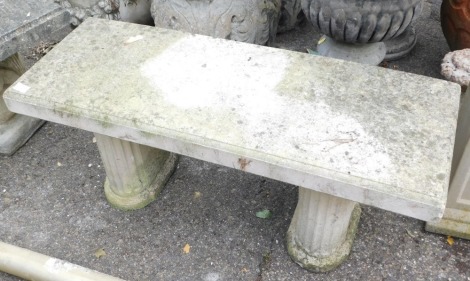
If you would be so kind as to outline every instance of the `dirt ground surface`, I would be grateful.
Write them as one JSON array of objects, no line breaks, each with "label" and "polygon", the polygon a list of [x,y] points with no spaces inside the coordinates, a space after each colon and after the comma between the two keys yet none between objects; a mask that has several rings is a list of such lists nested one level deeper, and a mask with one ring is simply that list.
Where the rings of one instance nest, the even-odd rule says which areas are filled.
[{"label": "dirt ground surface", "polygon": [[[158,199],[143,209],[130,212],[119,211],[109,206],[102,190],[105,174],[92,133],[47,122],[14,156],[0,156],[0,240],[127,280],[202,280],[206,281],[229,280],[275,281],[282,280],[470,280],[470,241],[455,238],[453,245],[449,244],[446,236],[424,232],[424,222],[371,207],[364,206],[356,238],[349,258],[339,268],[327,273],[311,273],[301,268],[291,260],[286,251],[285,236],[297,201],[297,187],[228,168],[181,156],[178,167]],[[440,73],[440,61],[449,50],[441,31],[439,19],[439,1],[425,2],[423,13],[416,24],[418,43],[410,55],[400,60],[388,62],[385,67],[442,79]],[[308,23],[278,37],[276,47],[305,52],[307,48],[313,49],[320,35]],[[23,52],[30,66],[35,60],[34,52],[39,46],[27,46]],[[255,213],[264,209],[272,210],[273,216],[269,219],[256,218]],[[12,275],[0,273],[0,280],[8,281],[20,280]],[[190,244],[190,253],[184,253],[183,246]],[[100,249],[102,255],[96,255]]]}]

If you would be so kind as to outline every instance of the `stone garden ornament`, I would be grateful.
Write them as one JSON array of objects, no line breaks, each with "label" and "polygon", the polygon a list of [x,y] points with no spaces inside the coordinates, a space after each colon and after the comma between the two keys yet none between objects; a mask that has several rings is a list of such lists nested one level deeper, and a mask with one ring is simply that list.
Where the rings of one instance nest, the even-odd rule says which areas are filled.
[{"label": "stone garden ornament", "polygon": [[182,30],[211,36],[264,45],[272,43],[277,32],[284,32],[292,29],[305,18],[301,10],[301,0],[227,0],[114,0],[53,0],[68,10],[72,17],[71,22],[76,27],[88,17],[95,17],[149,25]]},{"label": "stone garden ornament", "polygon": [[68,10],[72,17],[71,24],[77,26],[88,17],[96,17],[142,24],[152,24],[152,19],[150,13],[150,8],[151,0],[53,0]]},{"label": "stone garden ornament", "polygon": [[151,13],[156,26],[227,39],[263,45],[272,43],[276,35],[281,6],[281,0],[152,0]]},{"label": "stone garden ornament", "polygon": [[[385,57],[389,48],[392,53],[402,55],[410,51],[416,42],[414,32],[408,28],[421,12],[422,8],[422,0],[302,0],[302,8],[308,20],[325,35],[319,42],[317,51],[322,55],[375,65],[381,62]],[[403,41],[392,43],[383,43],[397,38],[406,32]],[[396,59],[396,54],[390,56]]]},{"label": "stone garden ornament", "polygon": [[60,4],[63,7],[70,13],[72,17],[71,21],[72,25],[76,26],[89,17],[95,17],[112,19],[116,20],[120,18],[119,13],[119,9],[120,5],[119,0],[54,0],[55,2]]}]

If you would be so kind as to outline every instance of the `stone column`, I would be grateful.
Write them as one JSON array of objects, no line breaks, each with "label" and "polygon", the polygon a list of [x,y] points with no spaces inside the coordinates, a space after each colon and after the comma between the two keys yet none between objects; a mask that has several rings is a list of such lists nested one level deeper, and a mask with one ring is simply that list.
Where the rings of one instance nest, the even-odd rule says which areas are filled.
[{"label": "stone column", "polygon": [[470,86],[466,92],[462,94],[455,143],[452,167],[452,172],[451,179],[446,207],[443,218],[438,222],[428,222],[426,225],[426,230],[432,232],[455,236],[461,238],[470,239]]},{"label": "stone column", "polygon": [[297,206],[287,234],[287,239],[288,251],[292,259],[302,267],[308,270],[318,272],[325,272],[334,269],[346,259],[350,252],[359,220],[361,211],[358,203],[308,189],[299,187],[299,197]]},{"label": "stone column", "polygon": [[25,72],[25,68],[19,54],[15,54],[0,62],[0,153],[10,155],[12,154],[25,143],[44,122],[44,121],[34,118],[13,113],[8,110],[3,99],[3,92],[11,85]]},{"label": "stone column", "polygon": [[169,152],[115,138],[97,134],[95,134],[99,150],[106,172],[107,176],[104,188],[106,196],[110,204],[117,208],[125,210],[132,210],[142,208],[152,202],[160,192],[176,167],[177,155]]},{"label": "stone column", "polygon": [[427,231],[450,235],[462,238],[470,239],[470,86],[470,48],[447,53],[441,63],[441,74],[449,80],[460,84],[462,88],[455,140],[449,190],[446,207],[443,217],[439,222],[429,222],[425,225]]}]

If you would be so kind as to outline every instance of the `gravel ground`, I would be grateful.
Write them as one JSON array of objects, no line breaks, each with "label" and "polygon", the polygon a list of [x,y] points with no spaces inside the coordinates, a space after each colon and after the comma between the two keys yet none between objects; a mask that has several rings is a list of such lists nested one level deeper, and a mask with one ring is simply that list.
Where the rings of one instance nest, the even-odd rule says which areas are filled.
[{"label": "gravel ground", "polygon": [[[102,188],[105,175],[99,155],[91,133],[47,122],[22,149],[12,156],[0,156],[0,236],[2,241],[68,261],[128,280],[251,280],[255,281],[282,280],[470,280],[470,241],[458,239],[451,246],[445,236],[424,232],[424,222],[364,205],[357,235],[349,258],[338,268],[328,273],[319,274],[307,272],[292,262],[286,252],[285,237],[297,200],[297,187],[181,156],[178,168],[157,201],[138,211],[125,212],[114,209],[107,204]],[[419,38],[416,47],[408,57],[388,63],[386,67],[439,78],[440,61],[449,50],[440,29],[438,9],[439,1],[425,3],[425,8],[416,28]],[[320,35],[307,24],[279,36],[276,46],[303,52],[308,48],[313,48]],[[268,220],[258,219],[254,213],[265,208],[272,210],[274,216]],[[11,281],[20,279],[0,272],[0,280]],[[182,249],[187,243],[192,247],[186,255]],[[100,248],[106,253],[99,258],[95,255]],[[23,52],[30,57],[36,46]],[[33,57],[26,60],[30,66],[35,61]]]}]

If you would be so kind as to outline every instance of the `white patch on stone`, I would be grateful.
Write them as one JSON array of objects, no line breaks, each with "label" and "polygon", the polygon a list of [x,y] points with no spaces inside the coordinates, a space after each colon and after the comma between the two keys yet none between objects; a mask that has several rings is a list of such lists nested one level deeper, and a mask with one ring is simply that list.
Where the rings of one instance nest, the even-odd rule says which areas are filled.
[{"label": "white patch on stone", "polygon": [[30,87],[22,83],[18,83],[12,88],[15,90],[23,94],[27,92],[30,88]]},{"label": "white patch on stone", "polygon": [[[164,51],[164,53],[146,62],[141,69],[143,75],[148,78],[151,84],[162,91],[164,98],[171,103],[182,108],[212,107],[220,103],[247,106],[243,109],[248,112],[271,111],[276,111],[281,107],[280,100],[274,89],[283,78],[288,58],[262,48],[254,49],[252,45],[240,44],[226,44],[222,47],[204,37],[188,37],[181,40]],[[206,54],[202,56],[193,55],[199,53]]]},{"label": "white patch on stone", "polygon": [[[330,167],[340,172],[362,177],[369,177],[389,182],[391,174],[396,173],[396,169],[392,163],[384,145],[364,129],[361,123],[354,118],[337,112],[328,103],[323,101],[322,86],[317,84],[317,100],[306,108],[304,100],[285,92],[281,93],[277,88],[284,79],[289,67],[293,67],[287,55],[264,48],[255,48],[247,44],[235,44],[222,41],[214,42],[198,35],[184,38],[171,46],[161,54],[145,62],[141,68],[142,75],[147,78],[149,84],[156,89],[166,102],[178,108],[182,111],[200,109],[201,114],[193,119],[204,120],[204,116],[209,116],[206,120],[214,119],[227,124],[217,124],[218,128],[230,127],[232,132],[231,140],[221,139],[260,151],[320,167]],[[208,124],[208,128],[198,128],[198,134],[206,136],[210,135],[218,139]],[[307,152],[318,151],[314,156]]]},{"label": "white patch on stone", "polygon": [[129,38],[129,39],[125,41],[125,44],[130,44],[143,39],[144,37],[141,35],[136,35],[138,36],[133,36]]}]

